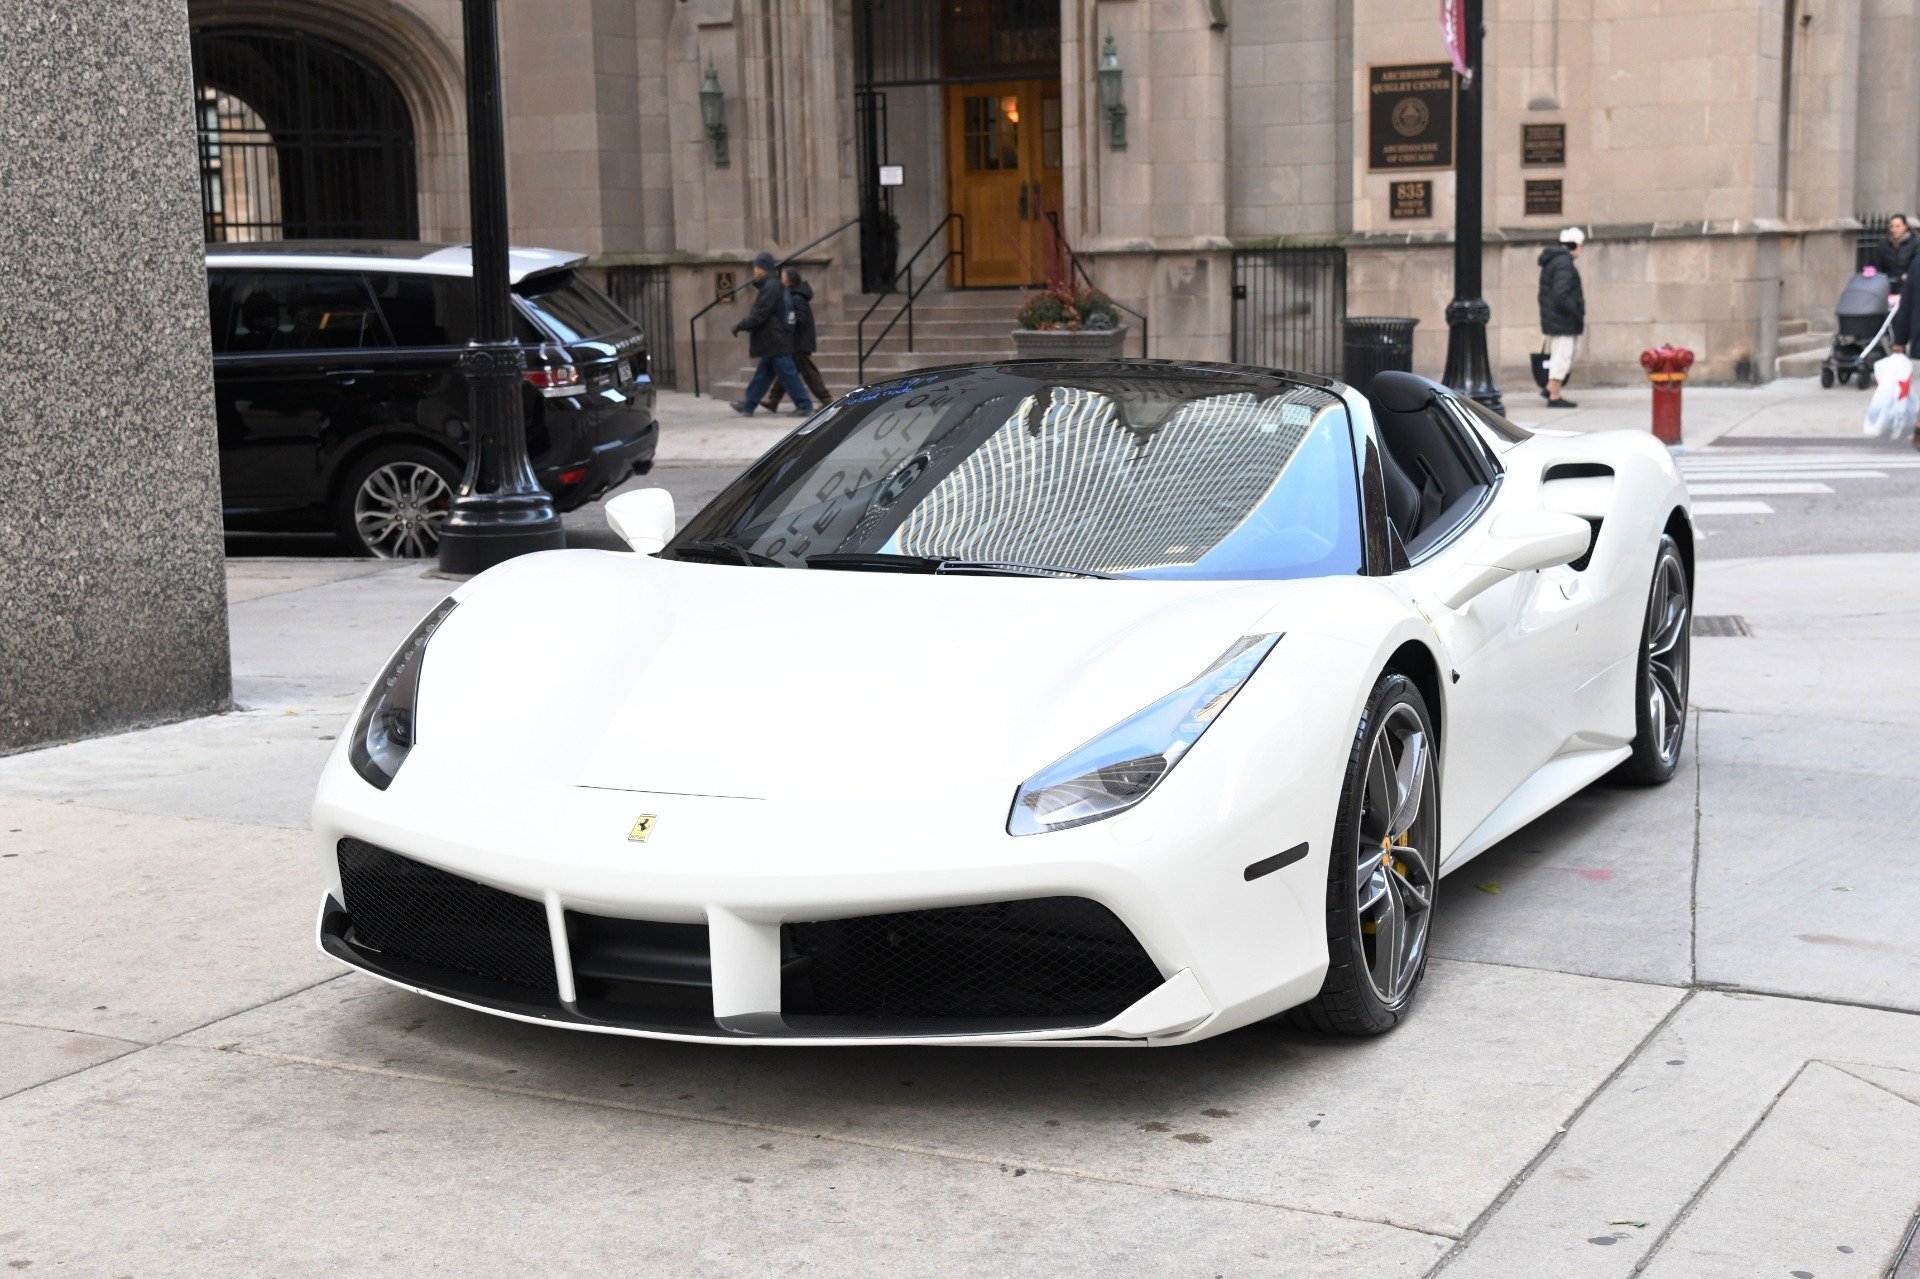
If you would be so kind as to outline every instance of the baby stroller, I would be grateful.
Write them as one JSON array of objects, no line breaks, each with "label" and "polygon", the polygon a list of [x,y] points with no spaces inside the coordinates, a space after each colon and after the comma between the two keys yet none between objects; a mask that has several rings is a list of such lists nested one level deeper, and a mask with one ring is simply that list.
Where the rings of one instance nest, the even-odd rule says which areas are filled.
[{"label": "baby stroller", "polygon": [[1845,384],[1857,377],[1861,387],[1871,387],[1873,365],[1892,350],[1888,337],[1899,299],[1891,293],[1891,279],[1868,266],[1848,281],[1836,305],[1837,329],[1828,355],[1819,369],[1822,388],[1831,388],[1837,380]]}]

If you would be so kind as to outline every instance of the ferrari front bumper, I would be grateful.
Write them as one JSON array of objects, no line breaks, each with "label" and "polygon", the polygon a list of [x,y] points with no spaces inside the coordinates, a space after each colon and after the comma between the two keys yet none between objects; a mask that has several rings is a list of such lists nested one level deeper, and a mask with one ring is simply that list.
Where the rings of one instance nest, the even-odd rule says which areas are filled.
[{"label": "ferrari front bumper", "polygon": [[[1337,786],[1304,748],[1292,785],[1257,790],[1259,802],[1228,807],[1203,768],[1178,769],[1139,812],[1044,836],[1009,837],[995,795],[966,793],[945,777],[940,792],[849,818],[854,806],[832,796],[760,800],[569,785],[487,774],[472,760],[419,748],[387,791],[367,787],[338,754],[324,773],[314,812],[315,853],[324,870],[318,945],[337,959],[404,988],[499,1015],[599,1032],[718,1042],[788,1044],[1181,1044],[1255,1021],[1312,998],[1325,975],[1326,831]],[[450,881],[446,907],[415,910],[421,920],[445,919],[444,945],[409,941],[367,916],[369,896],[341,872],[343,844],[366,844]],[[496,962],[461,959],[467,945],[494,957],[510,949],[524,959],[504,983]],[[924,969],[941,964],[968,972],[930,990]]]}]

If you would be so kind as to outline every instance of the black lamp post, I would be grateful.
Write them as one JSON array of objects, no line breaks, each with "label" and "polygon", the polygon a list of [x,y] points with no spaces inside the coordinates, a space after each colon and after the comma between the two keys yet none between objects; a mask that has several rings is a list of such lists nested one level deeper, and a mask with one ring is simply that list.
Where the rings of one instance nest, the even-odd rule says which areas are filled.
[{"label": "black lamp post", "polygon": [[523,553],[563,547],[565,534],[550,497],[536,482],[527,453],[523,404],[524,357],[514,329],[508,278],[508,213],[496,0],[464,0],[472,269],[475,300],[473,340],[460,360],[470,396],[469,455],[466,471],[443,529],[438,557],[442,572],[471,575]]},{"label": "black lamp post", "polygon": [[1488,78],[1483,72],[1483,0],[1464,0],[1464,56],[1469,70],[1458,96],[1456,220],[1454,269],[1456,294],[1444,313],[1450,331],[1443,382],[1451,389],[1503,414],[1503,401],[1492,372],[1487,337],[1491,308],[1482,297],[1483,109]]}]

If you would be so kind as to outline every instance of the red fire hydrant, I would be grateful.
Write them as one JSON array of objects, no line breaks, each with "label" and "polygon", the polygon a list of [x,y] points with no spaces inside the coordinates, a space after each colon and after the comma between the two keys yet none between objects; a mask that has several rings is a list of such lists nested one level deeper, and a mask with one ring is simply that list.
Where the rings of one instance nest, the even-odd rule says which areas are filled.
[{"label": "red fire hydrant", "polygon": [[1641,352],[1640,362],[1648,374],[1652,385],[1652,433],[1667,445],[1679,445],[1682,440],[1682,389],[1695,354],[1687,348],[1664,345]]}]

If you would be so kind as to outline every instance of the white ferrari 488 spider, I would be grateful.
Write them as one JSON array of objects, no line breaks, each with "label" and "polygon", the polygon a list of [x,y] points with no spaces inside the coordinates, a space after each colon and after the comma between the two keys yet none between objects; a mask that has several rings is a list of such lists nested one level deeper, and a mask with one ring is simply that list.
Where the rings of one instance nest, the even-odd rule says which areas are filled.
[{"label": "white ferrari 488 spider", "polygon": [[678,532],[664,491],[631,491],[608,504],[609,522],[635,553],[576,549],[519,558],[468,581],[425,619],[372,685],[323,773],[313,819],[324,890],[319,945],[345,963],[422,994],[528,1021],[614,1033],[741,1043],[1180,1044],[1288,1011],[1325,1031],[1379,1034],[1406,1016],[1424,972],[1443,876],[1602,775],[1650,784],[1674,774],[1686,723],[1693,544],[1687,493],[1664,447],[1645,434],[1529,432],[1413,374],[1382,373],[1366,393],[1304,374],[1164,362],[1017,362],[929,371],[848,394],[780,442]]}]

